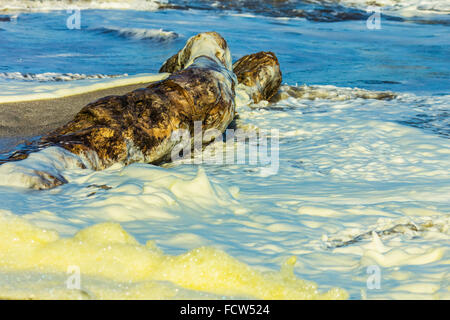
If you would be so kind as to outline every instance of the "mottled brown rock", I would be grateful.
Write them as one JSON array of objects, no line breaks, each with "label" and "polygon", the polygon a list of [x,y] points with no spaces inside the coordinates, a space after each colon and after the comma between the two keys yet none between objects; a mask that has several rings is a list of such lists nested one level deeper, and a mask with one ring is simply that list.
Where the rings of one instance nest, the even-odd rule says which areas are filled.
[{"label": "mottled brown rock", "polygon": [[[235,77],[227,67],[226,56],[230,54],[225,40],[218,33],[204,33],[191,38],[182,52],[182,61],[191,63],[187,68],[177,71],[165,80],[153,84],[146,88],[139,89],[122,96],[109,96],[87,105],[76,115],[74,120],[44,137],[42,142],[55,144],[86,159],[91,155],[91,166],[97,169],[103,169],[116,162],[130,163],[135,162],[157,163],[167,160],[171,150],[177,141],[171,141],[171,133],[178,129],[188,129],[193,137],[194,121],[202,121],[204,131],[213,128],[223,131],[233,119],[235,110],[234,99]],[[208,43],[208,50],[214,51],[214,57],[193,55],[203,50],[203,42]],[[92,153],[96,159],[92,161]],[[215,48],[211,41],[216,42]]]},{"label": "mottled brown rock", "polygon": [[[209,56],[211,58],[217,58],[217,62],[226,68],[231,70],[231,58],[226,41],[216,32],[205,32],[192,37],[189,39],[183,49],[168,59],[162,66],[159,71],[161,73],[165,72],[168,73],[173,73],[184,69],[191,60],[192,63],[192,57],[198,55],[198,51],[203,49],[202,54]],[[193,47],[203,41],[207,44],[209,39],[209,43],[213,42],[217,45],[208,47],[206,44],[202,49],[200,46]],[[193,52],[193,48],[196,52]]]},{"label": "mottled brown rock", "polygon": [[233,64],[233,70],[237,77],[238,82],[240,86],[245,86],[245,89],[256,104],[262,100],[269,100],[277,93],[282,81],[282,75],[277,57],[273,52],[258,52],[258,53],[247,55],[241,58]]}]

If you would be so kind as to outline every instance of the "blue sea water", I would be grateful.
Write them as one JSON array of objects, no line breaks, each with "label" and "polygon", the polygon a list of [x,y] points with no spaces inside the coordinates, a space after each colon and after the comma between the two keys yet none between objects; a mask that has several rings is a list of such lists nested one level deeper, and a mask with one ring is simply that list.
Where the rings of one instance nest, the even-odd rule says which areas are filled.
[{"label": "blue sea water", "polygon": [[[424,24],[384,19],[381,14],[381,29],[368,30],[366,23],[369,13],[357,20],[348,20],[332,22],[319,22],[296,17],[284,18],[260,14],[256,16],[236,13],[232,11],[184,10],[167,9],[153,12],[126,10],[81,10],[81,29],[68,29],[66,23],[71,14],[64,11],[57,11],[49,13],[22,13],[12,22],[1,22],[0,72],[41,73],[47,72],[93,74],[132,74],[156,72],[165,59],[181,48],[189,37],[199,32],[213,30],[222,34],[227,40],[235,60],[246,54],[263,50],[275,51],[282,67],[284,83],[292,84],[327,84],[381,90],[435,94],[446,94],[449,90],[449,74],[450,38],[447,24]],[[168,36],[159,36],[148,31],[160,29],[175,33]]]}]

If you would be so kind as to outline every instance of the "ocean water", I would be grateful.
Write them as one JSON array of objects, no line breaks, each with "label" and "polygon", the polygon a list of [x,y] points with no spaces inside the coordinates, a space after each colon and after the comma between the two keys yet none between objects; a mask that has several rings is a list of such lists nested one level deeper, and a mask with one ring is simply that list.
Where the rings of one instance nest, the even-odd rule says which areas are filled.
[{"label": "ocean water", "polygon": [[[274,104],[239,105],[235,127],[245,132],[260,130],[279,137],[278,144],[270,144],[270,164],[232,163],[213,163],[205,150],[202,163],[177,162],[159,167],[138,163],[127,166],[118,164],[103,171],[60,169],[70,183],[51,190],[39,191],[22,188],[21,171],[0,170],[0,297],[89,298],[251,298],[450,299],[449,247],[450,197],[450,38],[449,34],[450,10],[447,1],[375,1],[381,9],[380,29],[368,29],[367,1],[163,1],[79,1],[81,29],[68,29],[67,20],[73,13],[73,3],[62,1],[0,1],[0,102],[21,101],[65,96],[114,86],[153,80],[162,63],[181,48],[189,37],[203,31],[218,31],[228,42],[233,60],[260,50],[275,52],[280,62],[284,83],[297,93]],[[59,151],[50,149],[31,155],[31,160],[44,166],[62,159]],[[72,290],[66,282],[74,267],[81,272],[81,290]],[[218,154],[240,148],[218,140],[210,148]],[[4,158],[11,151],[10,137],[0,137],[0,148]],[[391,99],[382,99],[383,92],[389,92]]]}]

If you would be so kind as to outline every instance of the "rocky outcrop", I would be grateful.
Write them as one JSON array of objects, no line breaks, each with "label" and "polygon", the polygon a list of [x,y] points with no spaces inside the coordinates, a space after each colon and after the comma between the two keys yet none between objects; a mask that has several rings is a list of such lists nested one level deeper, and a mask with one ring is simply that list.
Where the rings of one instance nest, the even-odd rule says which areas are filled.
[{"label": "rocky outcrop", "polygon": [[[43,138],[43,142],[57,145],[90,161],[94,169],[103,169],[116,162],[130,163],[135,162],[158,163],[166,160],[177,141],[171,139],[172,132],[179,129],[185,129],[193,133],[194,121],[201,121],[205,131],[212,128],[223,131],[233,119],[235,110],[234,96],[235,78],[229,61],[230,53],[225,40],[217,33],[212,32],[199,34],[191,38],[180,52],[178,60],[182,66],[170,65],[174,73],[165,80],[153,84],[148,87],[134,91],[122,96],[111,96],[100,99],[84,107],[72,121]],[[170,58],[164,66],[169,66]]]}]

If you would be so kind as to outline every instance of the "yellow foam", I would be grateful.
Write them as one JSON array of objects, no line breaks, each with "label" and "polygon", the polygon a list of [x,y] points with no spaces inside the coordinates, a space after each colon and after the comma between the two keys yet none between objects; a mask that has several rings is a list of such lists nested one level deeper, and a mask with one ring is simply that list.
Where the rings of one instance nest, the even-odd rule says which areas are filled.
[{"label": "yellow foam", "polygon": [[[216,295],[232,297],[246,297],[262,299],[344,299],[349,296],[344,290],[334,289],[322,294],[317,290],[317,284],[299,279],[293,274],[295,256],[288,260],[278,272],[261,272],[239,261],[220,250],[209,247],[202,247],[178,256],[166,255],[151,242],[144,245],[140,244],[117,223],[102,223],[81,230],[73,238],[60,238],[56,232],[40,229],[22,218],[10,215],[0,217],[0,273],[8,275],[21,285],[16,291],[0,284],[0,298],[56,298],[63,297],[71,299],[78,297],[64,288],[64,275],[70,265],[80,267],[82,288],[90,292],[87,297],[120,299],[129,298],[169,298],[176,297],[179,290],[188,290],[185,292],[204,292]],[[52,282],[44,282],[41,286],[33,285],[33,277],[23,277],[22,274],[31,272],[59,276],[62,280],[53,282],[54,290],[44,287]],[[13,275],[21,275],[24,280],[18,281]],[[93,279],[97,279],[103,285],[96,285]],[[86,292],[82,290],[77,293],[82,297]]]}]

